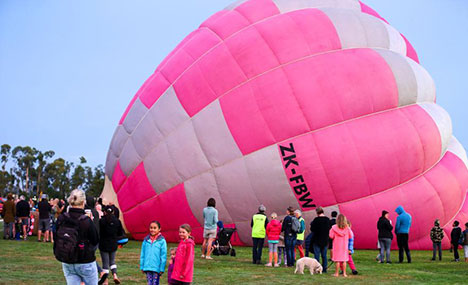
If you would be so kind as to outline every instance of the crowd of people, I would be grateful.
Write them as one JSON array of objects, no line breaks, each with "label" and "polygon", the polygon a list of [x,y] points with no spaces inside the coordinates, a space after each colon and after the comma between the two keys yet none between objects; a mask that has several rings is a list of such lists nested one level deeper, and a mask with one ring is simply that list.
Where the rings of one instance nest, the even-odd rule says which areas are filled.
[{"label": "crowd of people", "polygon": [[[23,195],[15,200],[13,195],[9,194],[1,212],[4,222],[4,239],[12,239],[18,237],[26,239],[34,223],[31,223],[31,211],[38,211],[38,241],[53,242],[55,257],[62,262],[62,267],[67,284],[106,284],[111,276],[115,284],[120,284],[115,259],[119,243],[126,236],[119,218],[120,212],[116,206],[87,196],[83,190],[72,190],[67,202],[56,199],[48,200],[45,194],[37,205],[31,199],[28,203]],[[306,223],[300,210],[288,207],[284,218],[280,221],[277,213],[271,213],[268,218],[265,205],[260,205],[251,220],[252,252],[252,264],[262,264],[262,251],[266,240],[268,247],[268,256],[267,267],[294,266],[297,258],[309,257],[310,252],[321,265],[325,274],[329,268],[328,261],[335,264],[335,276],[347,276],[348,264],[353,275],[358,274],[353,258],[354,248],[354,236],[351,223],[344,215],[333,211],[330,218],[326,216],[323,208],[316,207],[316,216],[310,223],[310,233],[305,237]],[[140,269],[145,274],[148,284],[159,284],[168,262],[167,279],[169,284],[190,284],[193,280],[195,252],[195,243],[191,233],[191,226],[187,224],[180,225],[179,230],[180,243],[177,248],[169,248],[169,260],[166,240],[161,233],[161,224],[157,221],[152,221],[148,226],[148,234],[142,242],[140,258]],[[400,263],[404,261],[405,256],[408,263],[412,262],[408,241],[413,217],[400,206],[395,209],[398,216],[394,227],[388,213],[385,209],[377,222],[379,254],[376,259],[380,263],[391,264],[390,249],[395,232],[397,241]],[[212,260],[213,246],[220,224],[215,198],[210,198],[203,210],[204,226],[201,258]],[[462,230],[458,221],[454,221],[450,239],[455,261],[459,261],[458,249],[461,244],[464,250],[465,262],[468,262],[468,222]],[[433,253],[432,260],[442,260],[442,249],[441,242],[445,235],[437,219],[429,234],[433,244]],[[102,268],[96,260],[95,251],[99,248],[102,261]],[[327,255],[330,248],[330,260]]]},{"label": "crowd of people", "polygon": [[[4,234],[3,239],[19,240],[21,239],[25,240],[33,234],[34,225],[37,227],[37,231],[38,241],[49,242],[53,242],[56,222],[57,218],[62,212],[65,207],[65,202],[57,198],[48,200],[47,195],[43,194],[41,199],[38,203],[32,198],[27,201],[24,195],[15,198],[10,192],[7,196],[7,200],[4,204],[2,211],[2,216],[4,220]],[[34,215],[34,211],[38,213],[38,215]],[[36,218],[38,222],[34,222]]]},{"label": "crowd of people", "polygon": [[[315,259],[320,262],[323,268],[323,272],[327,272],[328,262],[327,253],[330,248],[330,259],[335,265],[335,277],[341,272],[346,276],[346,267],[348,263],[353,275],[358,274],[352,256],[354,252],[354,234],[351,228],[351,222],[342,214],[338,214],[335,210],[331,214],[331,219],[325,216],[324,211],[320,206],[315,209],[317,215],[310,224],[310,234],[304,239],[305,223],[300,210],[295,210],[291,207],[287,208],[286,217],[279,223],[276,212],[270,214],[271,222],[267,218],[265,206],[260,205],[257,213],[253,216],[251,221],[253,246],[252,251],[252,260],[254,264],[261,264],[262,248],[266,237],[268,242],[269,258],[265,266],[279,267],[283,258],[284,266],[291,267],[295,264],[297,250],[300,258],[313,253]],[[388,211],[384,210],[377,222],[379,254],[376,259],[380,263],[391,264],[390,249],[395,232],[397,242],[399,263],[403,263],[405,256],[408,263],[412,262],[408,241],[412,218],[410,214],[406,212],[402,206],[398,206],[395,210],[397,216],[395,228],[393,227]],[[460,261],[458,251],[460,244],[464,250],[465,262],[468,262],[468,222],[463,231],[459,226],[459,221],[454,221],[450,236],[451,250],[454,254],[454,262]],[[433,254],[432,261],[436,260],[436,253],[442,261],[442,249],[441,242],[445,235],[437,219],[430,233],[430,237],[433,243]],[[302,247],[305,246],[305,254]]]}]

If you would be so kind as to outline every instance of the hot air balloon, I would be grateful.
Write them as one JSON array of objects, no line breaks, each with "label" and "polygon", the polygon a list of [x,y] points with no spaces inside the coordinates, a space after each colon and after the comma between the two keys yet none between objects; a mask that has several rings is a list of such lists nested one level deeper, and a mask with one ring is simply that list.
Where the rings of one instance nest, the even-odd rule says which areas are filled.
[{"label": "hot air balloon", "polygon": [[395,223],[395,208],[400,204],[414,217],[409,240],[412,249],[432,249],[428,234],[435,218],[447,227],[456,218],[467,219],[468,162],[465,150],[452,135],[451,120],[446,111],[435,103],[435,85],[429,74],[418,62],[418,56],[410,43],[371,8],[357,0],[247,0],[234,3],[209,18],[190,34],[164,59],[131,100],[116,129],[107,155],[105,196],[114,197],[122,212],[127,230],[137,239],[145,237],[150,220],[160,220],[166,240],[176,242],[178,226],[183,223],[191,223],[196,240],[201,241],[203,223],[202,210],[211,196],[216,199],[220,218],[226,225],[238,228],[238,244],[250,244],[250,220],[259,205],[264,204],[269,212],[284,213],[288,206],[301,209],[307,222],[313,219],[317,205],[324,207],[326,213],[337,210],[352,220],[357,248],[375,248],[377,236],[376,222],[382,210],[389,210]]}]

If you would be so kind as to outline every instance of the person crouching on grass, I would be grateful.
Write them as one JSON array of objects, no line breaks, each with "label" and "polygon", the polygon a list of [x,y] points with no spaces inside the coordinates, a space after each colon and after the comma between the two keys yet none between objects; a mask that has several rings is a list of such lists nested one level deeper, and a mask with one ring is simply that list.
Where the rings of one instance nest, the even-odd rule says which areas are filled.
[{"label": "person crouching on grass", "polygon": [[333,250],[332,259],[336,265],[336,270],[334,276],[338,278],[341,269],[344,277],[347,277],[346,270],[346,264],[349,259],[349,251],[348,253],[349,240],[352,234],[350,229],[348,226],[346,218],[343,214],[339,214],[337,218],[336,224],[330,229],[329,234],[330,239],[332,239],[333,243],[332,252]]},{"label": "person crouching on grass", "polygon": [[181,240],[177,248],[175,259],[175,264],[171,276],[172,281],[173,279],[173,284],[189,284],[193,281],[194,258],[194,246],[195,244],[193,238],[190,234],[191,234],[191,228],[189,224],[184,224],[179,227],[179,236]]},{"label": "person crouching on grass", "polygon": [[159,221],[152,221],[149,226],[149,235],[144,238],[142,245],[140,260],[140,268],[143,273],[146,274],[147,282],[148,285],[155,285],[159,284],[160,277],[164,272],[166,264],[167,248],[167,244],[164,238],[160,233],[161,229]]}]

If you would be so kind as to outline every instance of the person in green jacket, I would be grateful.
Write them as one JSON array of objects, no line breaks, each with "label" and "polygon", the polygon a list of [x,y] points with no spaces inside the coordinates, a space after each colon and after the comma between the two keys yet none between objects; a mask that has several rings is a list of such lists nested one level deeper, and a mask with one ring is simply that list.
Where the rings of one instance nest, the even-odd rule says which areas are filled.
[{"label": "person in green jacket", "polygon": [[252,252],[253,264],[261,264],[262,248],[263,250],[264,241],[266,234],[266,228],[268,223],[268,219],[265,213],[266,209],[265,205],[260,205],[258,209],[258,213],[253,216],[251,221],[252,233],[253,245]]}]

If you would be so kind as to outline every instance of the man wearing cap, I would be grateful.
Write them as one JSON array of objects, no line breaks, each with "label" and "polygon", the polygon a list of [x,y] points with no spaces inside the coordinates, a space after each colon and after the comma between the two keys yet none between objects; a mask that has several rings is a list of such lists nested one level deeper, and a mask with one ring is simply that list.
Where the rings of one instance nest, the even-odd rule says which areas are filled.
[{"label": "man wearing cap", "polygon": [[44,194],[43,193],[41,201],[38,205],[39,215],[38,239],[38,243],[39,241],[40,243],[41,239],[42,232],[44,232],[44,242],[48,242],[49,241],[50,219],[51,206],[48,201],[47,196],[48,195]]},{"label": "man wearing cap", "polygon": [[261,264],[262,248],[263,250],[264,241],[266,234],[266,228],[268,223],[268,219],[265,213],[266,209],[265,205],[260,205],[258,209],[258,213],[252,216],[251,224],[252,230],[253,248],[252,250],[253,264]]}]

